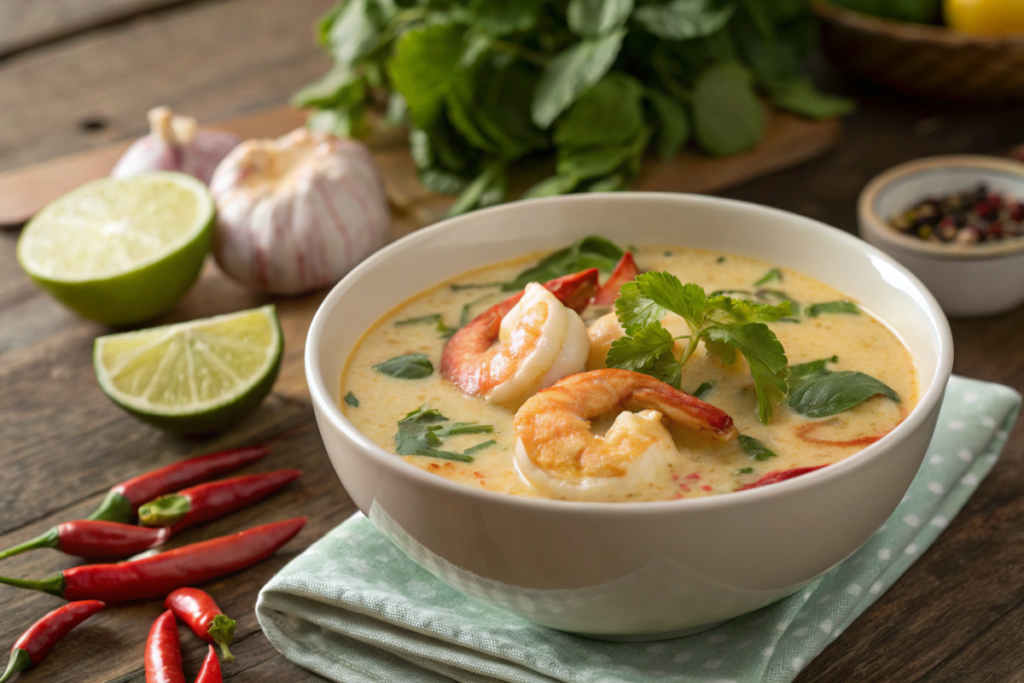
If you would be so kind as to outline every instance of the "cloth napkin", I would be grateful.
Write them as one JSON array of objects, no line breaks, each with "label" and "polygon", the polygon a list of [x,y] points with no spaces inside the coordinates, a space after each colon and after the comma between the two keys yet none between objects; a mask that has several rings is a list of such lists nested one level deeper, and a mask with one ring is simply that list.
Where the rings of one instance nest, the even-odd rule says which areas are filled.
[{"label": "cloth napkin", "polygon": [[777,603],[697,635],[655,643],[607,643],[554,631],[477,602],[450,588],[408,559],[360,513],[346,521],[282,569],[261,591],[256,610],[262,628],[274,646],[295,663],[338,683],[442,682],[454,679],[462,683],[511,682],[631,683],[654,680],[693,683],[788,683],[897,579],[930,546],[996,463],[1020,408],[1021,396],[1008,387],[955,377],[949,383],[935,435],[919,473],[897,510],[857,553],[801,591]]}]

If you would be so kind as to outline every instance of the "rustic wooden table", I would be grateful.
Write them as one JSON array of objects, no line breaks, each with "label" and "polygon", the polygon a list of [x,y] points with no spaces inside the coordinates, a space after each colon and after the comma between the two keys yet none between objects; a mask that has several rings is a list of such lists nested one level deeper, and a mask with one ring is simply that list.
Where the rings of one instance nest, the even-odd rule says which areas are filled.
[{"label": "rustic wooden table", "polygon": [[[0,462],[0,548],[20,542],[61,521],[88,513],[112,484],[183,456],[262,440],[298,427],[309,427],[286,439],[258,469],[302,467],[306,476],[267,503],[181,536],[182,543],[300,514],[311,517],[306,529],[270,562],[207,586],[227,612],[238,617],[237,664],[224,667],[227,678],[249,681],[316,680],[278,655],[260,631],[253,612],[257,589],[293,556],[352,512],[352,505],[329,466],[313,424],[301,363],[306,325],[321,296],[277,302],[284,314],[288,358],[277,387],[255,418],[216,441],[186,441],[170,438],[121,413],[97,390],[90,361],[92,339],[106,330],[74,316],[32,286],[15,262],[15,232],[0,234],[0,428],[4,445]],[[311,23],[333,0],[5,0],[0,5],[0,171],[142,134],[146,109],[162,102],[207,121],[224,119],[283,103],[298,86],[320,75],[329,63],[311,42]],[[798,681],[1024,681],[1024,498],[1024,435],[1016,429],[996,469],[937,542],[896,585],[805,670]],[[854,231],[856,195],[869,177],[897,162],[927,154],[995,151],[1024,140],[1024,107],[960,107],[915,103],[839,80],[826,66],[817,65],[820,78],[863,99],[860,111],[850,118],[840,147],[822,159],[739,186],[723,194],[794,211]],[[35,670],[21,676],[23,681],[142,681],[142,649],[148,627],[162,608],[149,602],[102,614]],[[957,373],[1024,389],[1023,309],[994,319],[954,322]],[[167,318],[168,322],[256,306],[265,300],[210,273]],[[0,586],[0,644],[4,649],[39,615],[61,603],[55,598]],[[49,550],[5,561],[4,574],[39,578],[71,564]],[[187,633],[183,640],[187,673],[194,677],[206,647]]]}]

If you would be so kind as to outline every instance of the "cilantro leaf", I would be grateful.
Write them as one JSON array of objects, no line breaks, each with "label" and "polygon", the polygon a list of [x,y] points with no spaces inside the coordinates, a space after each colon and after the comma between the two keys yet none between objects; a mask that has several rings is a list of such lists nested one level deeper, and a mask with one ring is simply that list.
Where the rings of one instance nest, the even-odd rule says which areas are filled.
[{"label": "cilantro leaf", "polygon": [[[671,354],[674,343],[672,336],[658,321],[640,328],[633,335],[622,337],[614,341],[609,349],[606,361],[607,366],[647,373],[652,370],[661,358],[666,354]],[[663,375],[666,370],[663,363],[660,368]]]},{"label": "cilantro leaf", "polygon": [[783,277],[780,268],[772,268],[763,276],[754,283],[754,286],[760,286],[773,281],[782,281]]},{"label": "cilantro leaf", "polygon": [[633,335],[649,325],[656,324],[660,327],[660,322],[667,314],[667,310],[663,307],[643,294],[636,279],[621,285],[619,298],[615,301],[616,315],[627,335]]},{"label": "cilantro leaf", "polygon": [[494,432],[492,426],[473,423],[454,423],[445,427],[444,423],[450,421],[437,410],[422,407],[409,413],[398,422],[398,430],[395,436],[396,452],[400,455],[419,455],[464,462],[474,462],[472,454],[495,444],[495,440],[489,440],[468,449],[462,453],[444,450],[438,447],[443,446],[443,439],[454,435],[488,433]]},{"label": "cilantro leaf", "polygon": [[774,404],[779,403],[784,399],[788,391],[788,362],[784,349],[774,333],[764,323],[748,323],[740,325],[730,325],[720,324],[706,329],[703,333],[705,339],[720,344],[727,345],[742,353],[748,364],[753,377],[758,401],[758,412],[760,421],[766,425],[774,411]]},{"label": "cilantro leaf", "polygon": [[646,297],[666,309],[684,318],[695,332],[704,320],[707,301],[703,288],[691,283],[683,285],[676,276],[666,272],[651,272],[640,275],[636,280],[641,293]]},{"label": "cilantro leaf", "polygon": [[717,296],[707,301],[707,307],[712,318],[719,322],[736,323],[740,324],[752,322],[775,322],[792,314],[791,304],[788,300],[776,305],[756,302],[744,299],[736,299],[726,296]]}]

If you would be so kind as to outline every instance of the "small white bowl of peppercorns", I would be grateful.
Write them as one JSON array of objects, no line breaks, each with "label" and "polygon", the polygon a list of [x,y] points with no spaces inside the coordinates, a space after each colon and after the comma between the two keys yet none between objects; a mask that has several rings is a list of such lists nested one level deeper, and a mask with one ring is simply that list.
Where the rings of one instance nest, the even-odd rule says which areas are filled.
[{"label": "small white bowl of peppercorns", "polygon": [[1024,304],[1024,163],[1011,159],[967,155],[924,158],[899,165],[874,178],[861,193],[858,210],[861,237],[906,265],[930,290],[948,315],[956,317],[978,317],[1002,313]]}]

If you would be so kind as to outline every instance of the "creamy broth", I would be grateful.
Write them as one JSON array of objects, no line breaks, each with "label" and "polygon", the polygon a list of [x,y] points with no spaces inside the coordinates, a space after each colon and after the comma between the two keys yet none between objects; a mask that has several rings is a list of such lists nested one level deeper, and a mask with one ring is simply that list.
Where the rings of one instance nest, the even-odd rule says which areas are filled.
[{"label": "creamy broth", "polygon": [[[833,464],[859,451],[876,437],[891,430],[913,409],[918,399],[917,375],[912,358],[896,335],[863,307],[860,314],[825,314],[768,324],[784,347],[791,366],[838,355],[831,371],[856,370],[882,381],[899,395],[900,403],[878,395],[847,411],[821,419],[808,418],[782,404],[766,426],[759,421],[753,381],[742,356],[730,367],[708,357],[702,344],[682,369],[681,389],[691,393],[704,382],[715,381],[702,399],[730,414],[739,433],[760,440],[777,456],[758,462],[734,439],[723,443],[676,425],[667,424],[680,453],[652,483],[609,499],[642,501],[697,497],[732,492],[775,472]],[[341,401],[340,408],[358,429],[387,451],[394,452],[398,421],[422,405],[435,409],[454,422],[474,422],[493,426],[493,433],[449,436],[441,449],[460,452],[491,439],[497,443],[474,453],[471,464],[422,456],[401,456],[411,465],[469,486],[523,496],[543,495],[519,477],[513,465],[515,410],[492,405],[480,398],[467,396],[440,375],[440,356],[446,342],[434,323],[395,324],[404,321],[440,313],[446,325],[456,327],[465,307],[473,317],[510,295],[496,287],[459,287],[509,281],[538,259],[536,255],[467,272],[417,295],[382,317],[362,338],[349,359],[342,379],[340,396],[354,395],[358,408]],[[757,290],[754,284],[774,266],[759,260],[727,254],[675,247],[640,247],[634,253],[640,271],[669,271],[684,283],[694,282],[710,293],[717,290]],[[850,299],[844,294],[813,279],[787,269],[780,269],[782,279],[762,286],[783,292],[801,305]],[[373,370],[373,365],[407,353],[426,353],[436,370],[427,378],[397,379]],[[588,325],[611,309],[590,307],[581,316]],[[595,434],[607,428],[611,419],[594,421]],[[682,331],[665,322],[674,335],[685,333],[685,322]]]}]

